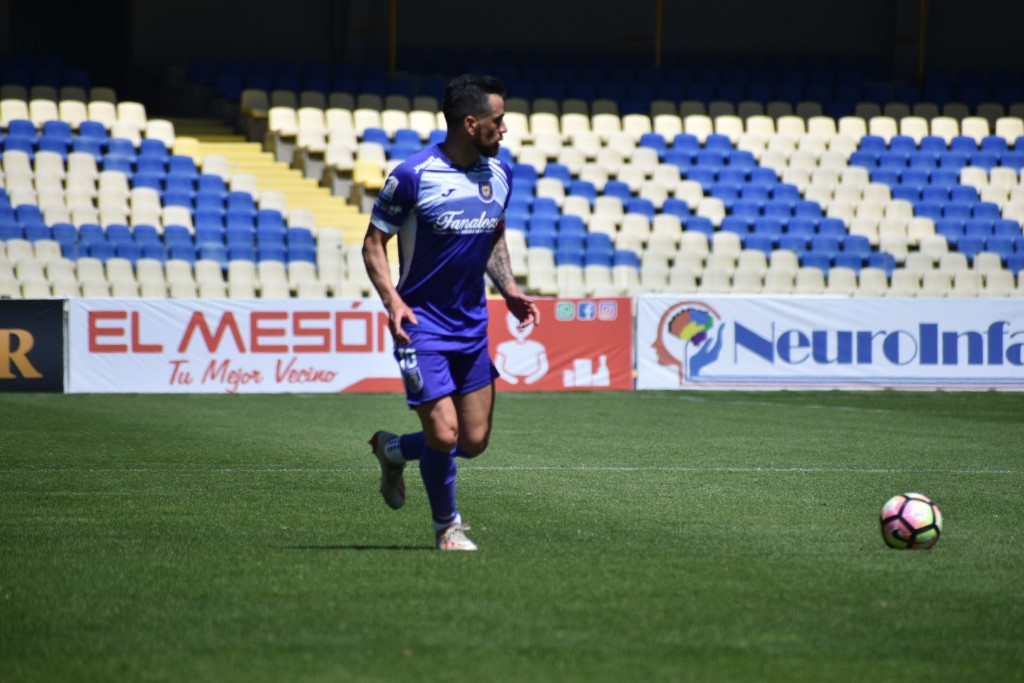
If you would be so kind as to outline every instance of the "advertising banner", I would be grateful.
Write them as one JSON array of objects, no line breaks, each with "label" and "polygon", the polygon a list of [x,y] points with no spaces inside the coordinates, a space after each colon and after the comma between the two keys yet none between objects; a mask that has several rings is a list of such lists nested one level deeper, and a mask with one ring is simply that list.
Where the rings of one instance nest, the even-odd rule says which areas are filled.
[{"label": "advertising banner", "polygon": [[872,299],[816,297],[688,297],[653,295],[638,298],[637,319],[637,389],[837,389],[878,388],[979,390],[984,389],[1024,390],[1024,302],[1011,299]]},{"label": "advertising banner", "polygon": [[380,302],[369,300],[210,300],[76,299],[70,300],[69,329],[69,392],[206,393],[262,393],[368,391],[400,391],[402,386],[393,357],[387,316]]},{"label": "advertising banner", "polygon": [[[379,300],[218,300],[76,299],[69,301],[69,392],[210,393],[356,392],[403,391],[385,310]],[[491,353],[503,378],[498,380],[499,390],[632,389],[632,306],[630,298],[614,299],[540,300],[541,324],[522,329],[508,323],[506,306],[501,300],[489,302]]]},{"label": "advertising banner", "polygon": [[605,298],[601,299],[542,299],[537,302],[540,313],[540,324],[520,329],[517,320],[510,313],[502,300],[489,301],[489,338],[492,358],[501,376],[497,383],[498,389],[504,391],[554,391],[600,389],[633,389],[632,360],[632,300],[628,298]]},{"label": "advertising banner", "polygon": [[62,392],[64,388],[64,335],[63,300],[0,300],[0,392]]}]

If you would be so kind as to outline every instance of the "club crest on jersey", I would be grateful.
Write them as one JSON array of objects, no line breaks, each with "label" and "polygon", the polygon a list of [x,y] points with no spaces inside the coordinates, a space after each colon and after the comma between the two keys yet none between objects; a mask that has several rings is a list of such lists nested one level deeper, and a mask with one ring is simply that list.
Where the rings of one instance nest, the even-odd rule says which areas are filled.
[{"label": "club crest on jersey", "polygon": [[491,201],[494,195],[492,185],[490,181],[483,181],[478,183],[479,195],[484,201]]}]

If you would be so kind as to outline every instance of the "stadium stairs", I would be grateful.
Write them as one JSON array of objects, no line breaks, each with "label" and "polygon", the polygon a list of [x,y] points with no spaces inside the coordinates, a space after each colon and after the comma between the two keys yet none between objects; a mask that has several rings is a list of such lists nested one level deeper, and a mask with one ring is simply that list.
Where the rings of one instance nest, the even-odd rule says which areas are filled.
[{"label": "stadium stairs", "polygon": [[265,151],[258,142],[251,142],[228,126],[215,119],[190,118],[186,119],[171,119],[177,135],[173,153],[192,156],[199,166],[208,154],[226,157],[231,174],[246,174],[254,177],[259,191],[274,191],[284,193],[288,206],[305,208],[313,212],[317,229],[340,229],[346,245],[360,244],[369,218],[343,197],[332,195],[329,189],[321,186],[315,180],[304,177],[302,171],[275,160],[273,153]]}]

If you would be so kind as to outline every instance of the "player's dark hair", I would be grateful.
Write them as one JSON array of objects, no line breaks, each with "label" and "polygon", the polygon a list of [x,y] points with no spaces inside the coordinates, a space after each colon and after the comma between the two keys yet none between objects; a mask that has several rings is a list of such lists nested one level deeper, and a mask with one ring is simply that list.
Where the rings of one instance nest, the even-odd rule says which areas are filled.
[{"label": "player's dark hair", "polygon": [[490,113],[489,95],[496,94],[504,97],[506,92],[502,83],[496,78],[491,76],[471,74],[464,74],[450,81],[445,90],[442,103],[442,111],[448,127],[457,126],[468,116],[483,117]]}]

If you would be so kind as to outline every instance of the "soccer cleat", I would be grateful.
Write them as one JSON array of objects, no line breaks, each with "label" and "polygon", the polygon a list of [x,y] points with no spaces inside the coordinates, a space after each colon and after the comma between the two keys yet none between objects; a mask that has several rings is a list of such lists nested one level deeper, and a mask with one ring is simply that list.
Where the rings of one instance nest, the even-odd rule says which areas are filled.
[{"label": "soccer cleat", "polygon": [[437,549],[447,551],[476,551],[477,547],[464,533],[471,527],[460,523],[454,523],[444,528],[437,532]]},{"label": "soccer cleat", "polygon": [[405,499],[404,464],[396,464],[386,457],[387,444],[391,440],[397,438],[394,434],[384,431],[375,432],[369,442],[378,461],[381,469],[380,492],[388,506],[397,510],[404,505]]}]

